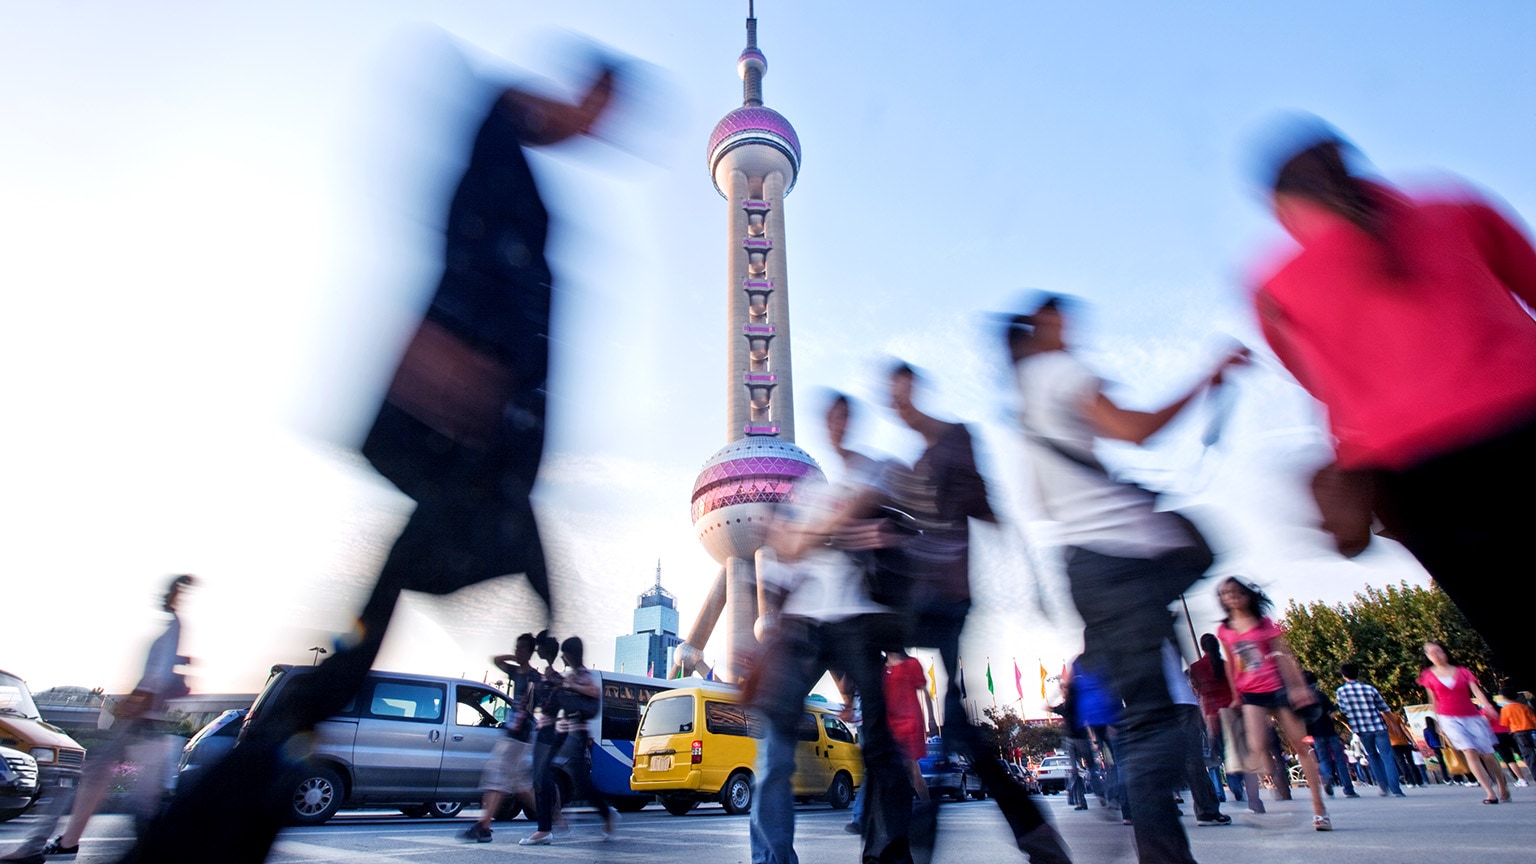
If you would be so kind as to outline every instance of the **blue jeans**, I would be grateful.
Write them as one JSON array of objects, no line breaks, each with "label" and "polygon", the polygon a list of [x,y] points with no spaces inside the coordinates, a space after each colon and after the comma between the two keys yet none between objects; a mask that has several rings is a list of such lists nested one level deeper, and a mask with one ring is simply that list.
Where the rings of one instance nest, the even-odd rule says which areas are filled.
[{"label": "blue jeans", "polygon": [[1325,784],[1330,785],[1341,785],[1346,795],[1357,795],[1352,782],[1342,741],[1337,735],[1325,737],[1315,737],[1313,746],[1316,754],[1320,772]]},{"label": "blue jeans", "polygon": [[1368,760],[1370,769],[1382,794],[1389,792],[1394,795],[1402,795],[1395,763],[1395,755],[1392,749],[1389,732],[1381,731],[1356,733],[1359,735]]},{"label": "blue jeans", "polygon": [[861,616],[838,622],[820,622],[794,616],[784,616],[763,647],[752,706],[763,721],[764,737],[760,739],[754,800],[750,817],[750,851],[752,864],[799,864],[794,844],[795,815],[792,782],[798,743],[797,726],[805,710],[804,699],[828,668],[845,672],[861,699],[864,716],[861,747],[866,769],[867,796],[862,861],[883,864],[911,864],[907,830],[914,796],[897,745],[885,721],[884,658],[869,637],[873,616]]}]

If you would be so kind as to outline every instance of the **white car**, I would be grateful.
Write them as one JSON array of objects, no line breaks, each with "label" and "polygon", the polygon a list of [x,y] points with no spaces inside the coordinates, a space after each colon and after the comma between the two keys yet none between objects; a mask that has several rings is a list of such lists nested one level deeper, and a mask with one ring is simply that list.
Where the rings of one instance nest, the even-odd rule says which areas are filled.
[{"label": "white car", "polygon": [[17,817],[30,806],[40,792],[38,763],[31,755],[8,747],[0,747],[0,823]]},{"label": "white car", "polygon": [[1035,773],[1042,794],[1053,794],[1065,791],[1071,767],[1069,756],[1052,754],[1042,759]]}]

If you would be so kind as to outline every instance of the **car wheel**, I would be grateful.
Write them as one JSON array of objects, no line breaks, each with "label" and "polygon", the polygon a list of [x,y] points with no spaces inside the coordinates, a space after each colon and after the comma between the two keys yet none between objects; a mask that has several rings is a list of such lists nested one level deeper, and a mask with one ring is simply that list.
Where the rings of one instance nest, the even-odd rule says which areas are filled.
[{"label": "car wheel", "polygon": [[429,805],[429,816],[436,818],[452,818],[457,816],[462,810],[465,805],[461,802],[434,802]]},{"label": "car wheel", "polygon": [[669,795],[661,797],[661,802],[665,810],[672,815],[677,816],[685,815],[695,808],[698,802],[690,797]]},{"label": "car wheel", "polygon": [[985,787],[979,786],[977,788],[971,791],[970,795],[973,800],[983,800],[987,797],[987,793]]},{"label": "car wheel", "polygon": [[290,798],[289,817],[294,824],[308,826],[323,824],[339,810],[345,797],[342,779],[333,769],[322,765],[316,765],[301,773],[299,781],[294,785]]},{"label": "car wheel", "polygon": [[845,772],[839,772],[834,778],[826,794],[826,800],[833,808],[838,810],[847,809],[851,804],[855,795],[851,777]]},{"label": "car wheel", "polygon": [[753,789],[750,773],[744,770],[738,770],[729,777],[722,789],[720,795],[720,800],[726,812],[735,815],[748,814],[751,809],[753,797]]},{"label": "car wheel", "polygon": [[409,818],[423,818],[427,816],[429,812],[429,806],[424,804],[418,805],[405,806],[397,808],[403,815]]},{"label": "car wheel", "polygon": [[964,781],[962,776],[960,785],[948,790],[949,795],[953,801],[965,801],[967,797],[964,786]]},{"label": "car wheel", "polygon": [[652,798],[649,796],[627,796],[613,799],[613,806],[619,811],[625,813],[634,813],[643,810],[645,806],[651,802]]}]

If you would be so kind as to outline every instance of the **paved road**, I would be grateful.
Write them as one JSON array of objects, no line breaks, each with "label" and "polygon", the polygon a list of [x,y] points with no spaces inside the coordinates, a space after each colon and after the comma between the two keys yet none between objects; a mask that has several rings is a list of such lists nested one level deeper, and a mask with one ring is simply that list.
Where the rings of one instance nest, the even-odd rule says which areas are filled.
[{"label": "paved road", "polygon": [[[1381,799],[1369,794],[1360,800],[1331,799],[1335,828],[1331,834],[1311,831],[1309,805],[1303,800],[1270,804],[1270,815],[1252,816],[1238,804],[1233,827],[1197,827],[1188,822],[1195,853],[1201,864],[1281,864],[1304,862],[1380,861],[1392,864],[1455,864],[1460,861],[1536,862],[1536,789],[1517,789],[1513,805],[1482,806],[1478,789],[1441,787],[1412,791],[1408,799]],[[496,824],[494,843],[462,844],[454,838],[471,820],[411,820],[380,814],[344,814],[325,826],[286,831],[269,860],[274,864],[359,864],[420,864],[442,861],[482,864],[511,861],[562,864],[698,861],[716,864],[748,864],[747,818],[726,815],[717,807],[703,807],[684,817],[672,817],[654,806],[641,813],[626,815],[617,840],[602,843],[599,823],[591,812],[573,814],[573,829],[548,847],[517,847],[515,840],[532,829],[524,820]],[[993,803],[983,801],[946,804],[942,811],[937,862],[1022,862]],[[1042,798],[1081,864],[1132,862],[1130,829],[1106,818],[1099,809],[1079,813],[1066,808],[1063,795]],[[857,864],[858,840],[841,829],[849,813],[820,806],[801,808],[797,825],[797,849],[804,864]],[[126,817],[106,816],[92,821],[78,863],[108,862],[127,847],[130,825]],[[0,851],[8,851],[30,822],[25,818],[0,826]]]}]

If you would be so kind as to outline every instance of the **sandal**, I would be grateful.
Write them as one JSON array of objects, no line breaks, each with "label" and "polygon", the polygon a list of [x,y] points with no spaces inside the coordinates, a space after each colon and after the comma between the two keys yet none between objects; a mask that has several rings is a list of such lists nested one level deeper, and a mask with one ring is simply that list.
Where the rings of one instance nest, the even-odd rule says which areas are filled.
[{"label": "sandal", "polygon": [[1331,818],[1327,815],[1313,815],[1313,826],[1316,831],[1332,831]]},{"label": "sandal", "polygon": [[1499,799],[1491,797],[1483,799],[1482,803],[1486,805],[1495,805],[1499,803]]}]

